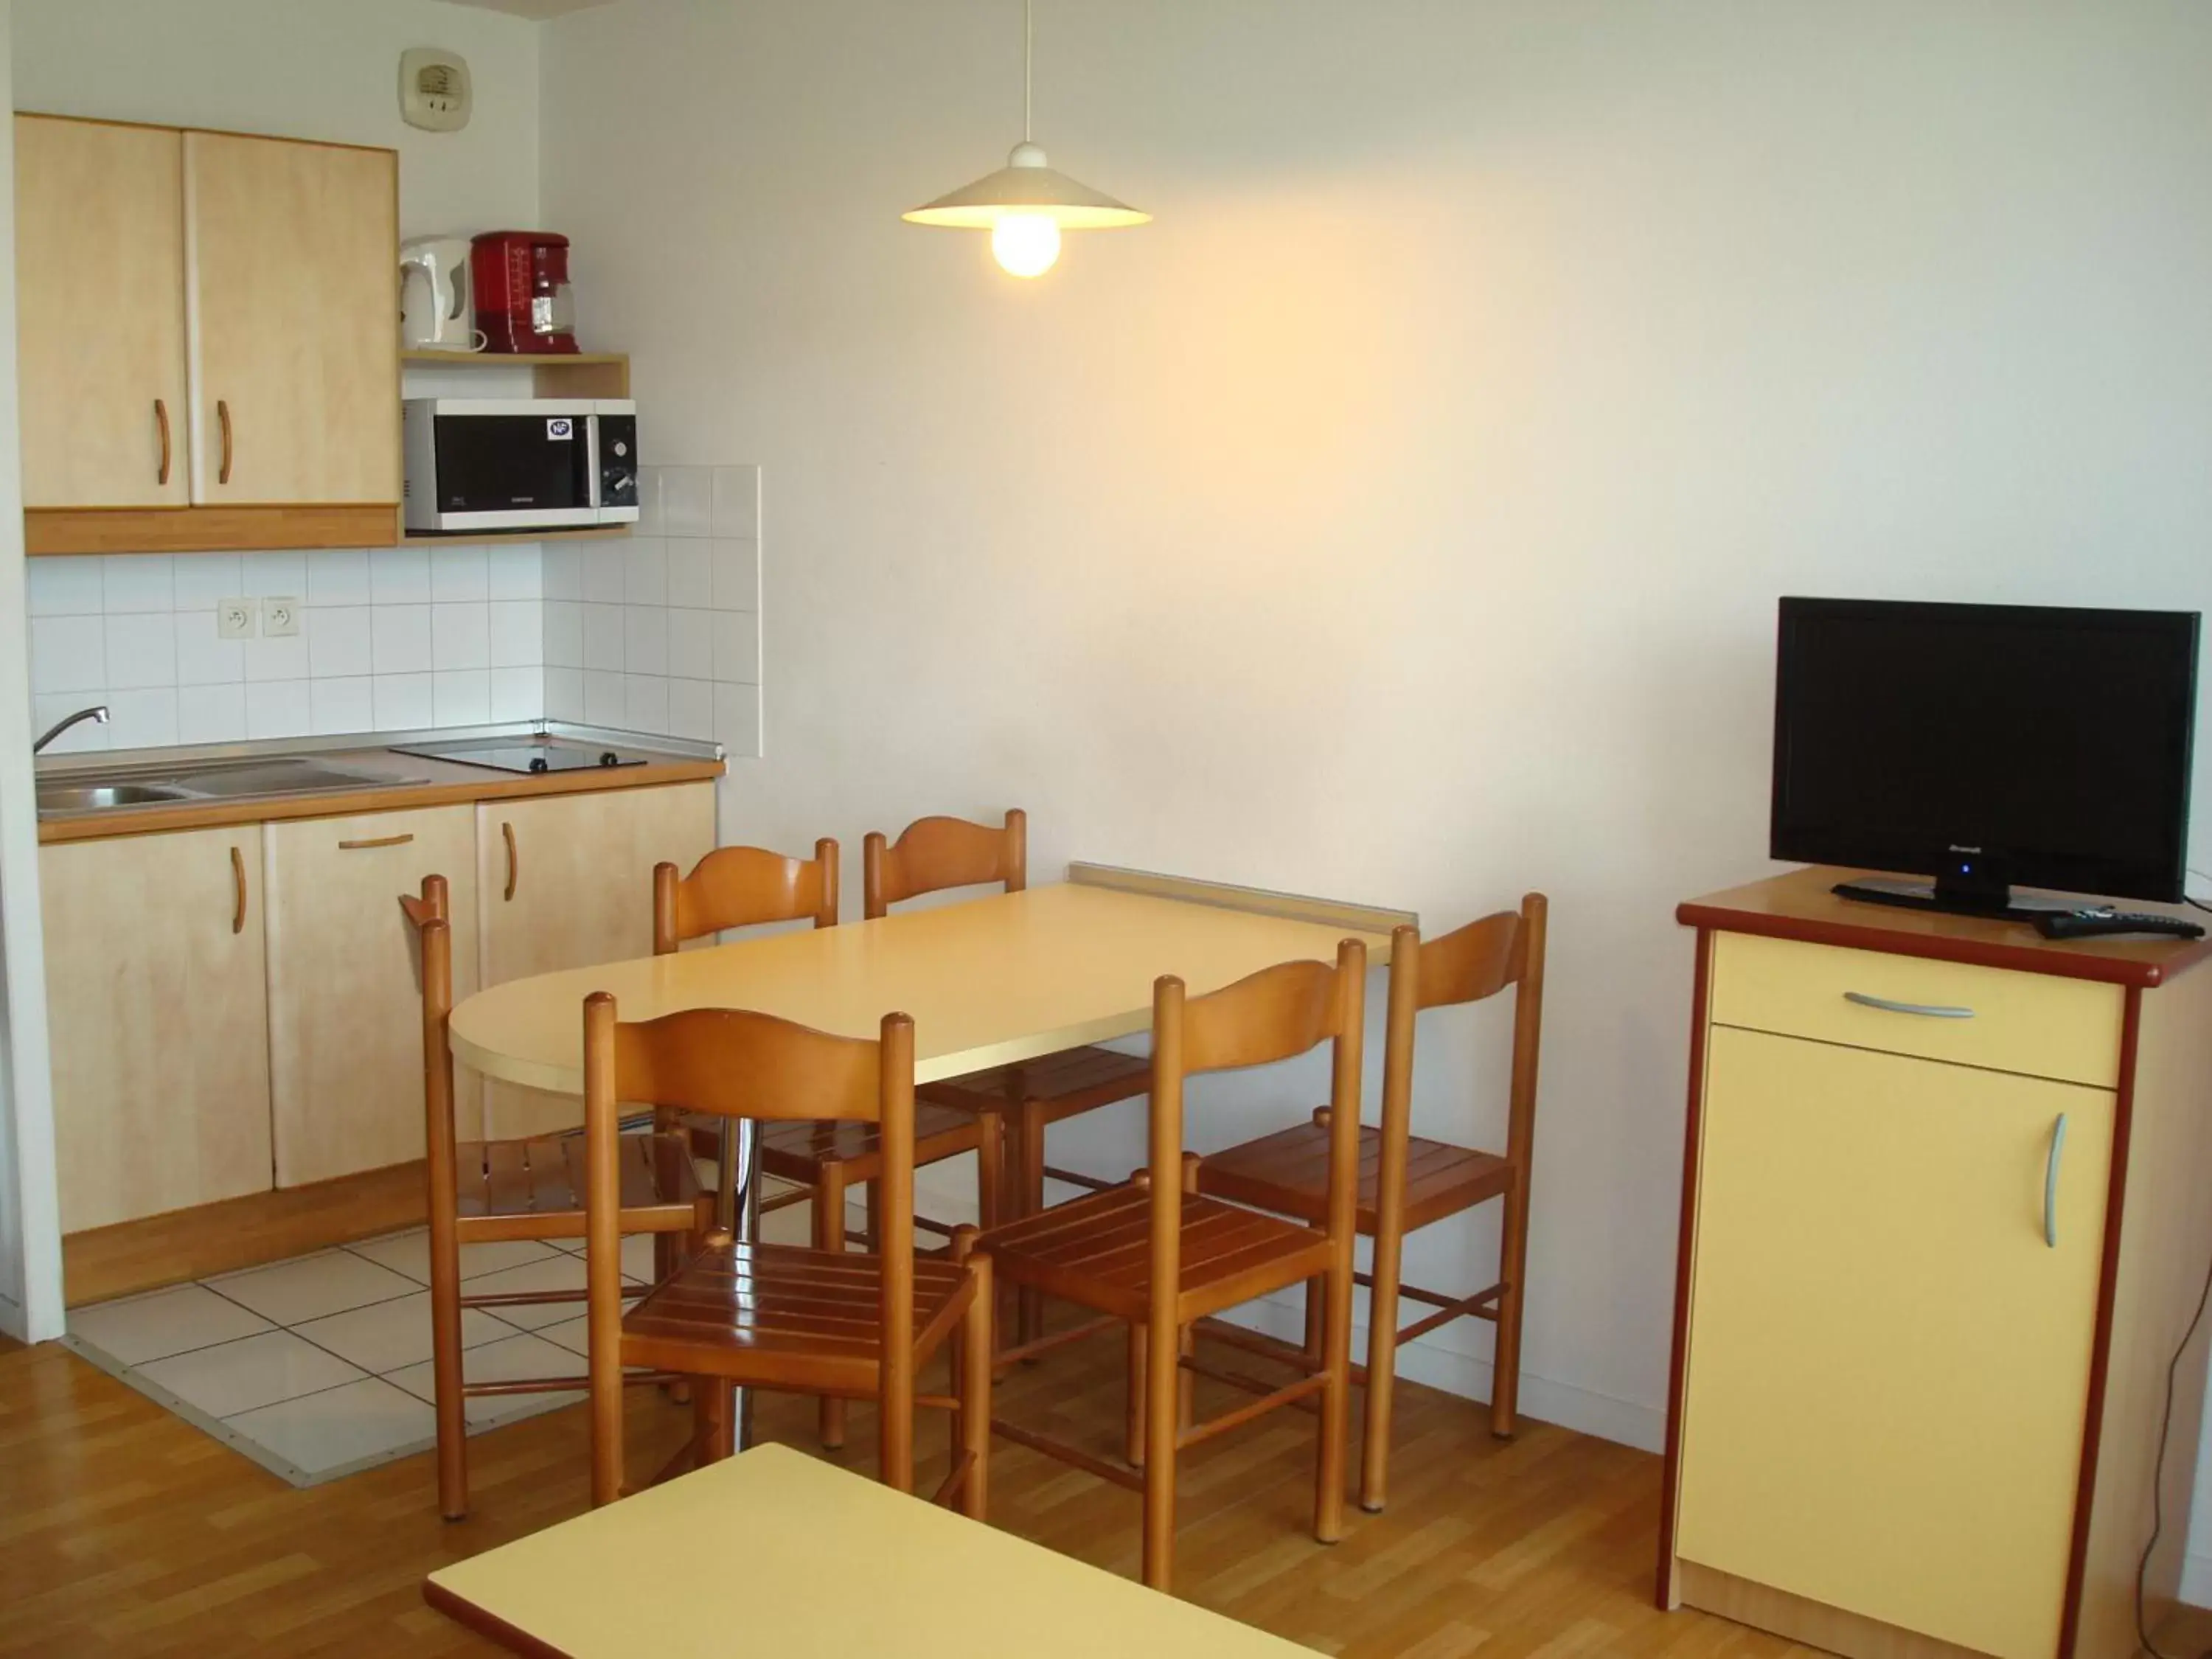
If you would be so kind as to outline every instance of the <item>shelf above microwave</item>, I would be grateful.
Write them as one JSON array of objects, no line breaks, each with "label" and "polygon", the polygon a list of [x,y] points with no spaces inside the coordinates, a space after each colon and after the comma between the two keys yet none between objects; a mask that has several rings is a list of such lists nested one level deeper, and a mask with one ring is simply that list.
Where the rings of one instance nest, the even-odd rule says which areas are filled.
[{"label": "shelf above microwave", "polygon": [[529,370],[533,396],[623,399],[629,397],[629,356],[620,353],[533,354],[475,353],[407,349],[398,353],[402,371],[430,370],[480,373]]}]

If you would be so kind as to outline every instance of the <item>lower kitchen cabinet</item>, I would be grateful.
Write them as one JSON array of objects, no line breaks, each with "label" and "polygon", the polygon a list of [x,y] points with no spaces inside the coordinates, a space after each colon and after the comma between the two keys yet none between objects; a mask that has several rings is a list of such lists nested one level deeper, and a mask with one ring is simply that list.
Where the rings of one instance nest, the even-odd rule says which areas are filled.
[{"label": "lower kitchen cabinet", "polygon": [[[652,948],[652,868],[668,860],[687,872],[716,844],[715,785],[703,782],[483,803],[477,808],[477,901],[481,922],[481,981],[486,987],[524,976],[648,954]],[[507,1137],[550,1132],[581,1123],[581,1102],[489,1079],[483,1085],[483,1120],[487,1136]]]},{"label": "lower kitchen cabinet", "polygon": [[[475,806],[464,804],[416,811],[272,823],[264,828],[268,899],[269,1062],[276,1185],[291,1187],[416,1159],[424,1151],[421,992],[417,938],[397,902],[434,872],[449,880],[456,997],[477,988]],[[473,1074],[457,1073],[457,1114],[464,1136],[474,1134],[477,1114]]]},{"label": "lower kitchen cabinet", "polygon": [[247,826],[48,846],[41,854],[41,878],[60,1212],[67,1233],[269,1189],[272,1181],[266,971],[261,905],[264,829]]}]

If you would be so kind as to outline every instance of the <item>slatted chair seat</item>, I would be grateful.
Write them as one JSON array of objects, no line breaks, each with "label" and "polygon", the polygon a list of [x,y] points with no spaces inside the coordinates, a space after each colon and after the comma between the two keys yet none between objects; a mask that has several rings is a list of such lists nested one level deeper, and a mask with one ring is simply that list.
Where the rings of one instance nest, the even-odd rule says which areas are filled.
[{"label": "slatted chair seat", "polygon": [[[1324,1122],[1314,1121],[1285,1129],[1205,1158],[1200,1180],[1204,1189],[1224,1199],[1319,1224],[1326,1219],[1328,1130]],[[1508,1192],[1512,1185],[1515,1166],[1504,1157],[1410,1135],[1407,1144],[1403,1225],[1410,1231]],[[1360,1126],[1357,1224],[1359,1231],[1370,1237],[1376,1231],[1383,1137],[1379,1127]]]},{"label": "slatted chair seat", "polygon": [[[585,1206],[586,1151],[583,1139],[574,1135],[456,1145],[458,1214],[465,1221],[512,1223],[503,1237],[580,1237]],[[672,1224],[687,1228],[695,1223],[702,1188],[684,1138],[678,1135],[632,1134],[622,1137],[620,1174],[624,1227],[637,1231],[647,1216],[665,1212]],[[489,1235],[473,1230],[479,1240]]]},{"label": "slatted chair seat", "polygon": [[[820,1165],[833,1162],[844,1165],[848,1182],[873,1181],[881,1170],[880,1133],[874,1124],[849,1121],[789,1120],[763,1124],[760,1139],[763,1170],[777,1178],[813,1186],[818,1184]],[[953,1106],[918,1102],[915,1114],[915,1161],[918,1166],[978,1149],[981,1139],[975,1117]]]},{"label": "slatted chair seat", "polygon": [[1150,1059],[1095,1046],[1085,1046],[919,1087],[919,1099],[943,1103],[972,1113],[1006,1109],[1009,1102],[1034,1103],[1046,1124],[1139,1096],[1150,1089]]}]

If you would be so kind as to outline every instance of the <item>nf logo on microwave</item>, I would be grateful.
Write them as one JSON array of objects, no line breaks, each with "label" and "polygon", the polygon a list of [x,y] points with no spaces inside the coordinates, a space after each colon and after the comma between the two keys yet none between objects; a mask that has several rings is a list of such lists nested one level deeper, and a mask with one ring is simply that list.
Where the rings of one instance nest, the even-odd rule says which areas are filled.
[{"label": "nf logo on microwave", "polygon": [[548,418],[546,424],[548,441],[569,441],[573,439],[573,423],[571,418],[562,417]]}]

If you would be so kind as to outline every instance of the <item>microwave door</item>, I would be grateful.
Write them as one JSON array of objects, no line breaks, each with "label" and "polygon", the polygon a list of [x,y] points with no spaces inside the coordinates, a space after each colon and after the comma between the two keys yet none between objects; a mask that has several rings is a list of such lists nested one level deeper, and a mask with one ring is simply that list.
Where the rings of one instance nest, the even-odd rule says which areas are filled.
[{"label": "microwave door", "polygon": [[585,418],[520,412],[441,415],[434,422],[436,504],[440,528],[491,530],[592,524],[598,521],[591,500],[592,481]]}]

